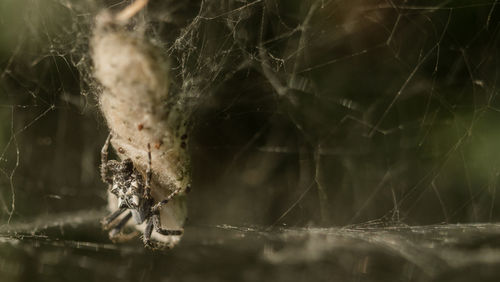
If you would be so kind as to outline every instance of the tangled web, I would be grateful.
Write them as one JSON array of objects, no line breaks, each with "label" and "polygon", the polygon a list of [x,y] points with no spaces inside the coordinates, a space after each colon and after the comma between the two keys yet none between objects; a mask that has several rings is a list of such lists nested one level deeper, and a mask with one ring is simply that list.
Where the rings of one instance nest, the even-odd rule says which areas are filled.
[{"label": "tangled web", "polygon": [[[499,13],[497,1],[444,1],[436,5],[434,1],[324,1],[237,0],[215,1],[152,1],[130,26],[154,42],[171,64],[170,94],[193,120],[190,144],[193,184],[189,202],[191,224],[214,226],[218,224],[253,225],[262,228],[290,226],[303,227],[376,227],[437,224],[496,222],[500,217],[497,189],[500,169],[499,135],[495,126],[500,119],[498,103]],[[55,0],[44,4],[27,1],[5,1],[1,5],[0,44],[0,201],[2,222],[23,221],[43,215],[82,210],[98,210],[105,205],[105,189],[98,176],[98,152],[106,133],[106,125],[98,113],[95,97],[100,87],[92,76],[92,64],[88,48],[94,17],[102,9],[121,10],[129,1]]]}]

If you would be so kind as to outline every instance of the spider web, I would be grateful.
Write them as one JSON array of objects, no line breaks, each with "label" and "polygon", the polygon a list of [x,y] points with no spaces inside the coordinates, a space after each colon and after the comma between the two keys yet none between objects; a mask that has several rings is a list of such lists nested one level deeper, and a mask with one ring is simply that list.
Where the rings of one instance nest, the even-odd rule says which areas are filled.
[{"label": "spider web", "polygon": [[[498,263],[497,248],[481,249],[491,261],[454,256],[463,249],[441,243],[453,239],[457,232],[434,232],[440,228],[469,232],[472,245],[483,229],[485,239],[495,234],[500,216],[497,190],[500,167],[497,145],[500,139],[495,126],[499,121],[498,90],[498,60],[499,18],[497,1],[444,1],[437,5],[432,1],[243,1],[151,1],[147,10],[136,17],[130,28],[142,29],[171,61],[171,89],[170,93],[193,119],[193,129],[190,138],[194,192],[189,195],[190,225],[199,233],[208,228],[231,230],[235,226],[249,226],[285,246],[282,251],[265,249],[263,257],[269,263],[289,263],[293,256],[303,255],[313,262],[330,256],[338,236],[355,245],[341,229],[356,230],[358,238],[386,251],[391,251],[391,240],[398,241],[402,248],[396,253],[429,275],[437,275],[431,265],[438,254],[419,254],[418,248],[436,241],[448,252],[438,260],[448,267],[460,268],[472,265]],[[88,48],[94,16],[104,7],[117,11],[126,6],[129,1],[57,0],[45,2],[27,1],[4,1],[0,6],[0,194],[2,231],[33,233],[37,236],[54,221],[62,228],[70,223],[58,218],[85,218],[77,226],[86,226],[102,217],[106,202],[105,189],[98,176],[99,151],[107,133],[106,125],[99,113],[95,97],[100,89],[92,77],[92,64]],[[333,230],[335,240],[318,241],[330,246],[324,253],[312,248],[306,227],[325,228]],[[275,232],[294,232],[301,229],[299,243]],[[90,239],[75,235],[68,240],[104,240],[96,235],[88,235]],[[423,233],[425,240],[413,240],[413,234]],[[386,228],[401,228],[387,236]],[[377,242],[367,240],[375,231]]]}]

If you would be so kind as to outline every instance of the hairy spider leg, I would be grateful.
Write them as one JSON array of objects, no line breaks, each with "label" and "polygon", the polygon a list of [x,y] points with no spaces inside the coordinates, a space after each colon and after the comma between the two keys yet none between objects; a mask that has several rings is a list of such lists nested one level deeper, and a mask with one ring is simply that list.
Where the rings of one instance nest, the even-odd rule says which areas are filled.
[{"label": "hairy spider leg", "polygon": [[145,245],[149,245],[150,243],[151,236],[153,229],[153,220],[152,222],[151,218],[148,218],[146,226],[144,231],[143,242]]},{"label": "hairy spider leg", "polygon": [[173,230],[165,229],[161,228],[161,223],[159,215],[159,209],[175,196],[182,190],[178,188],[175,192],[170,195],[165,199],[159,202],[152,207],[151,206],[151,211],[152,215],[148,220],[144,235],[144,243],[148,245],[153,229],[158,233],[165,236],[174,235],[182,235],[184,231],[180,230]]},{"label": "hairy spider leg", "polygon": [[108,163],[107,165],[108,157],[108,150],[111,138],[112,138],[112,134],[110,133],[107,138],[102,148],[101,153],[101,177],[103,181],[103,182],[107,183],[111,185],[113,184],[112,179],[108,177]]},{"label": "hairy spider leg", "polygon": [[152,216],[153,227],[154,226],[156,232],[163,235],[167,236],[172,235],[182,235],[184,231],[180,230],[174,230],[164,229],[160,227],[161,225],[159,215],[156,214]]},{"label": "hairy spider leg", "polygon": [[179,187],[177,190],[173,192],[173,193],[163,200],[155,204],[151,209],[153,213],[153,214],[158,213],[160,208],[164,205],[166,204],[182,190]]},{"label": "hairy spider leg", "polygon": [[109,233],[110,238],[113,238],[117,236],[117,234],[119,234],[121,230],[131,218],[133,213],[129,212],[120,220],[118,224],[115,225],[115,226]]},{"label": "hairy spider leg", "polygon": [[119,216],[128,209],[126,208],[121,208],[115,211],[111,214],[106,217],[102,220],[102,224],[106,227]]},{"label": "hairy spider leg", "polygon": [[144,231],[143,242],[146,246],[151,246],[151,235],[153,231],[153,229],[160,234],[167,236],[174,235],[182,235],[184,231],[180,230],[172,230],[164,229],[160,227],[160,222],[159,217],[158,215],[154,215],[148,219],[147,222],[146,226]]},{"label": "hairy spider leg", "polygon": [[151,198],[150,183],[151,183],[152,173],[152,167],[151,148],[149,143],[147,144],[148,154],[148,164],[146,172],[145,189],[144,194],[145,198]]},{"label": "hairy spider leg", "polygon": [[[161,228],[161,224],[160,219],[158,214],[161,206],[165,204],[177,194],[181,191],[178,189],[168,197],[160,202],[151,207],[151,211],[152,215],[147,219],[146,228],[145,226],[143,241],[145,245],[150,245],[151,236],[153,229],[157,232],[163,235],[180,235],[184,232],[181,230],[169,230]],[[150,184],[152,176],[152,168],[151,147],[149,143],[147,144],[148,154],[148,166],[146,172],[145,194],[145,198],[152,198],[150,191]]]}]

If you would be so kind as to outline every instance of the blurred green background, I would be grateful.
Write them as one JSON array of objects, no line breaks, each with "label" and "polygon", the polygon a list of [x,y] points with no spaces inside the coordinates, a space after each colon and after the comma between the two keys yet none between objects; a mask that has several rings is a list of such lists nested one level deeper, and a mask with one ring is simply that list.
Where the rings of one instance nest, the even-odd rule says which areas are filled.
[{"label": "blurred green background", "polygon": [[[499,12],[495,1],[367,1],[152,1],[141,18],[146,20],[146,33],[172,61],[171,94],[186,98],[193,114],[193,127],[189,145],[192,161],[193,190],[189,196],[189,226],[213,226],[224,224],[264,228],[284,226],[305,227],[326,227],[356,225],[371,222],[382,225],[497,222],[500,216],[497,192],[500,165],[500,135],[496,129],[500,116],[498,104]],[[107,127],[97,108],[96,96],[98,87],[92,77],[92,63],[87,49],[93,18],[102,7],[119,10],[130,2],[83,0],[21,1],[1,0],[0,6],[0,219],[3,224],[29,222],[44,218],[58,217],[61,213],[102,211],[106,203],[106,187],[98,177],[99,151],[107,134]],[[95,228],[71,233],[73,240],[106,241],[105,234]]]}]

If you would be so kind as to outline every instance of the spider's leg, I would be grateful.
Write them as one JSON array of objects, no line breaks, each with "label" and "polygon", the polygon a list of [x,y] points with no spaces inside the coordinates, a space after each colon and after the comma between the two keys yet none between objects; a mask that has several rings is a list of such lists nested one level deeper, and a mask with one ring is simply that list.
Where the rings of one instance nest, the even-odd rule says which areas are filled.
[{"label": "spider's leg", "polygon": [[108,225],[119,216],[124,212],[125,212],[126,208],[122,208],[115,211],[111,214],[104,218],[101,222],[107,230]]},{"label": "spider's leg", "polygon": [[181,188],[179,188],[176,190],[166,198],[163,200],[157,203],[151,208],[153,212],[153,213],[158,212],[161,207],[166,204],[174,197],[181,192]]},{"label": "spider's leg", "polygon": [[153,215],[152,217],[152,221],[156,232],[163,235],[167,236],[176,235],[181,235],[183,234],[183,230],[175,230],[165,229],[161,228],[161,225],[159,215]]},{"label": "spider's leg", "polygon": [[116,224],[114,228],[109,232],[109,237],[112,238],[116,237],[120,232],[121,230],[126,224],[130,219],[132,217],[132,213],[130,212],[129,212],[120,220],[118,224]]},{"label": "spider's leg", "polygon": [[108,159],[108,150],[111,138],[112,138],[112,134],[110,133],[107,138],[102,148],[101,153],[101,172],[100,170],[102,180],[107,183],[109,184],[113,184],[111,179],[108,176],[108,167],[107,163]]},{"label": "spider's leg", "polygon": [[148,217],[147,223],[145,228],[143,237],[143,241],[145,245],[150,245],[151,233],[152,235],[153,227],[153,222],[150,217],[149,219]]},{"label": "spider's leg", "polygon": [[146,172],[145,189],[144,193],[146,198],[150,198],[151,196],[150,186],[152,175],[152,171],[151,148],[149,143],[147,144],[148,154],[148,164]]}]

